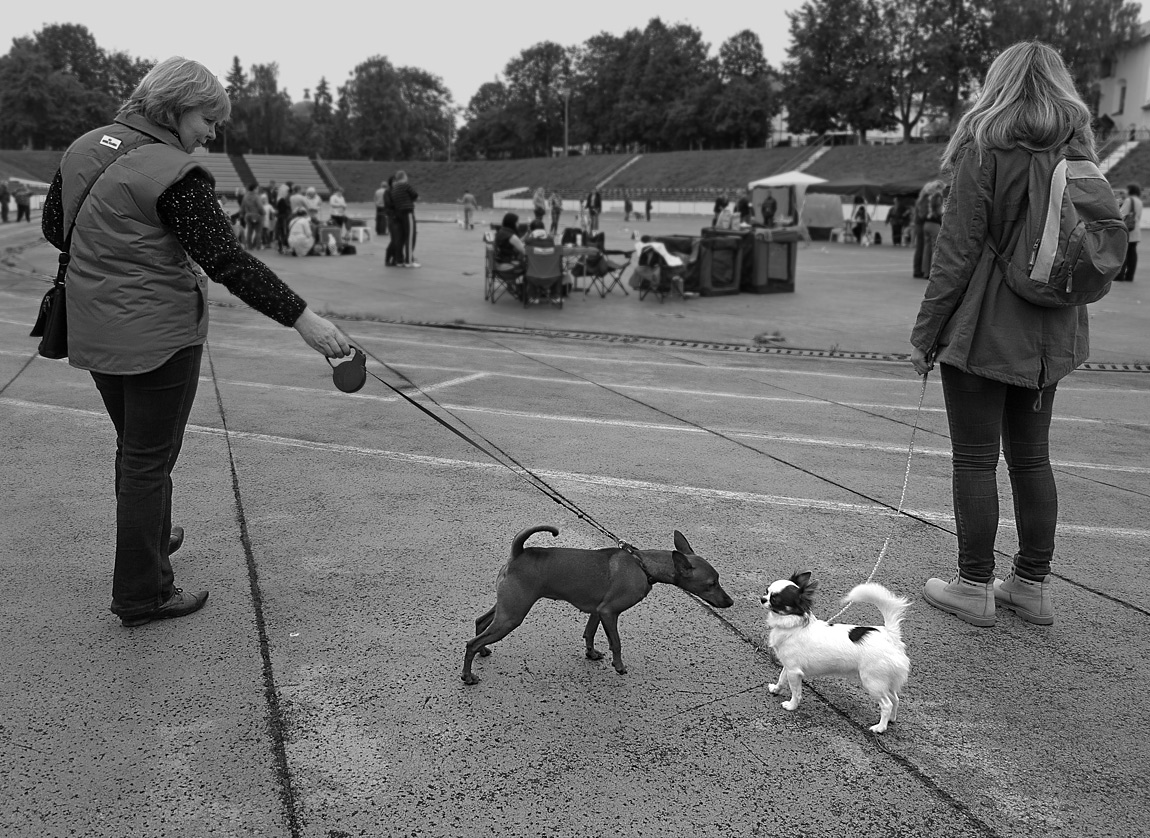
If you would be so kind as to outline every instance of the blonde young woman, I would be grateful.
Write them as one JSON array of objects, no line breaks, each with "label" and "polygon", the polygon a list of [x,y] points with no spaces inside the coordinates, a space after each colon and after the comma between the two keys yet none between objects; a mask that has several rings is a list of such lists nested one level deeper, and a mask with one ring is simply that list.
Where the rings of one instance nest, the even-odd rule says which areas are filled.
[{"label": "blonde young woman", "polygon": [[[1041,42],[1022,42],[1007,48],[990,66],[979,98],[961,119],[943,156],[943,171],[952,183],[930,270],[929,282],[913,332],[911,361],[920,376],[939,364],[952,444],[953,494],[958,546],[957,573],[950,579],[928,579],[923,596],[932,605],[978,627],[994,625],[997,605],[1009,608],[1027,622],[1046,625],[1054,622],[1050,572],[1059,504],[1047,445],[1057,382],[1086,360],[1088,353],[1088,321],[1086,307],[1044,308],[1023,300],[1005,285],[990,246],[1009,254],[1022,233],[1031,161],[1052,162],[1060,149],[1097,161],[1089,113],[1057,51]],[[1009,469],[1018,542],[1011,566],[1004,579],[995,581],[995,540],[1000,516],[996,471],[1000,444]]]},{"label": "blonde young woman", "polygon": [[169,556],[183,543],[183,529],[172,526],[172,474],[195,396],[208,324],[206,279],[194,265],[249,305],[285,326],[293,326],[309,346],[329,358],[350,355],[349,343],[333,324],[317,315],[265,265],[242,248],[216,198],[213,177],[191,152],[215,138],[217,126],[231,114],[228,93],[213,73],[196,62],[175,56],[158,64],[143,78],[112,123],[81,136],[65,153],[45,201],[41,227],[47,240],[62,251],[71,229],[70,260],[66,277],[70,365],[90,372],[116,432],[115,483],[117,509],[111,610],[128,627],[189,615],[203,606],[208,591],[189,593],[176,586]]},{"label": "blonde young woman", "polygon": [[538,187],[533,194],[533,207],[534,217],[536,221],[542,222],[548,210],[548,203],[546,197],[544,187]]}]

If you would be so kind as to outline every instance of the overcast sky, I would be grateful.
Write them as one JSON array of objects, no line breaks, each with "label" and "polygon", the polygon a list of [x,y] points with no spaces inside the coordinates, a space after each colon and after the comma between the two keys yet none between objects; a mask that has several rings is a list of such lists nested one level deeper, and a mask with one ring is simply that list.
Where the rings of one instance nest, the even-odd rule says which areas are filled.
[{"label": "overcast sky", "polygon": [[752,29],[762,40],[767,60],[776,68],[785,60],[790,27],[784,11],[801,8],[803,0],[721,0],[713,4],[696,0],[585,0],[539,3],[493,3],[488,0],[435,0],[352,2],[208,0],[173,5],[155,2],[92,0],[51,0],[8,3],[0,18],[0,54],[7,52],[14,37],[28,36],[54,22],[85,25],[101,48],[155,61],[177,54],[203,62],[223,78],[237,55],[246,71],[254,64],[278,63],[280,84],[296,100],[325,76],[332,90],[344,83],[356,65],[373,56],[384,55],[396,66],[417,66],[443,78],[457,104],[465,107],[480,85],[500,74],[508,61],[528,46],[550,40],[569,47],[605,30],[618,36],[629,28],[643,28],[652,17],[659,16],[666,23],[686,22],[701,31],[714,56],[722,42],[742,29]]}]

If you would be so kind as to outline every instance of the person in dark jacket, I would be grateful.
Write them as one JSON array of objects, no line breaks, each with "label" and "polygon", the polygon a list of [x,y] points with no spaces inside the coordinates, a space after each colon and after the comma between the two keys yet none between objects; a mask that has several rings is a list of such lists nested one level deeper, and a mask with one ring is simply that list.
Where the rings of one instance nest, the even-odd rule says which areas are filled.
[{"label": "person in dark jacket", "polygon": [[172,474],[195,397],[208,325],[206,274],[252,307],[285,326],[293,326],[309,346],[331,359],[351,354],[348,342],[335,326],[315,313],[265,265],[242,248],[216,198],[214,179],[191,152],[215,137],[216,126],[231,113],[228,93],[212,72],[197,62],[173,57],[154,66],[123,105],[113,123],[85,134],[69,146],[46,196],[41,224],[45,239],[70,255],[66,278],[70,365],[89,371],[115,429],[116,536],[111,609],[127,628],[190,614],[203,607],[209,592],[188,593],[176,586],[169,556],[183,544],[183,529],[172,526]]},{"label": "person in dark jacket", "polygon": [[418,199],[418,194],[408,181],[406,171],[400,170],[395,173],[395,183],[388,192],[399,229],[400,243],[396,253],[397,264],[402,267],[419,268],[420,264],[416,262],[414,253],[417,235],[415,213],[415,204]]},{"label": "person in dark jacket", "polygon": [[[1009,253],[1022,232],[1031,160],[1038,155],[1055,156],[1062,146],[1097,162],[1090,115],[1057,51],[1041,42],[1022,42],[1005,49],[990,66],[978,100],[961,119],[943,156],[943,172],[951,177],[951,189],[924,298],[912,334],[911,363],[921,376],[939,363],[952,445],[953,489],[958,548],[957,572],[952,579],[930,578],[923,593],[928,603],[977,627],[994,625],[996,604],[1013,610],[1024,620],[1038,624],[1053,623],[1050,574],[1058,512],[1057,493],[1049,455],[1049,432],[1057,383],[1087,359],[1089,346],[1087,306],[1048,308],[1025,301],[1005,284],[990,246]],[[1003,580],[995,581],[995,540],[1000,519],[996,471],[1000,445],[1009,470],[1018,541],[1011,568]]]}]

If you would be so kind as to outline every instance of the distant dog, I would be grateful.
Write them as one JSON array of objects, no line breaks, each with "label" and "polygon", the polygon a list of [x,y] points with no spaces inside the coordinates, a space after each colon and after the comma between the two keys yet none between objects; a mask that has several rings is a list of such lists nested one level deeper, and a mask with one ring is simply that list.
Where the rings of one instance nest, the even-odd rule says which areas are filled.
[{"label": "distant dog", "polygon": [[881,719],[869,730],[882,734],[897,717],[900,690],[907,681],[910,665],[901,637],[900,626],[909,602],[876,583],[858,585],[848,593],[843,602],[869,602],[883,613],[885,625],[881,627],[830,624],[812,615],[811,610],[816,582],[810,582],[811,573],[805,572],[772,583],[760,602],[768,609],[769,643],[782,665],[778,681],[768,687],[771,694],[778,694],[785,683],[789,684],[791,697],[781,705],[788,711],[796,711],[802,698],[802,679],[828,675],[858,678],[880,707]]},{"label": "distant dog", "polygon": [[617,625],[619,615],[645,598],[655,582],[674,584],[715,607],[726,608],[734,603],[720,585],[717,572],[706,560],[694,554],[683,534],[674,531],[675,551],[631,551],[618,547],[594,550],[567,548],[523,547],[527,539],[537,532],[548,532],[557,537],[559,530],[550,526],[538,526],[520,532],[513,541],[510,558],[498,574],[495,606],[475,620],[476,636],[467,643],[462,674],[463,682],[476,685],[480,679],[471,672],[474,656],[491,654],[486,645],[497,642],[521,624],[533,605],[541,598],[567,601],[589,616],[584,634],[587,659],[598,660],[604,656],[594,648],[593,640],[601,622],[608,639],[615,671],[625,674]]}]

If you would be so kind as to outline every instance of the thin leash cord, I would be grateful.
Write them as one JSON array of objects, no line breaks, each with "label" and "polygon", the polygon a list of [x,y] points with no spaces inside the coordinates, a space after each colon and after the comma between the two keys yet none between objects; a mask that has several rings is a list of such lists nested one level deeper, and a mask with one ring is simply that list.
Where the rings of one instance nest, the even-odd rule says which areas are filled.
[{"label": "thin leash cord", "polygon": [[[888,532],[878,556],[864,583],[869,583],[873,581],[886,555],[893,533],[894,526],[898,519],[903,513],[903,508],[908,490],[915,439],[919,426],[919,421],[927,387],[928,372],[924,374],[907,453],[903,484],[895,518],[891,525],[891,532]],[[827,622],[833,622],[843,615],[850,608],[853,603],[848,602],[842,609],[830,618]]]},{"label": "thin leash cord", "polygon": [[564,508],[627,551],[635,554],[634,548],[600,523],[592,516],[552,486],[545,480],[506,451],[477,431],[464,420],[446,408],[402,373],[361,347],[356,347],[405,383],[485,443],[486,447],[436,414],[372,371],[365,371],[386,387],[467,443],[477,449]]}]

